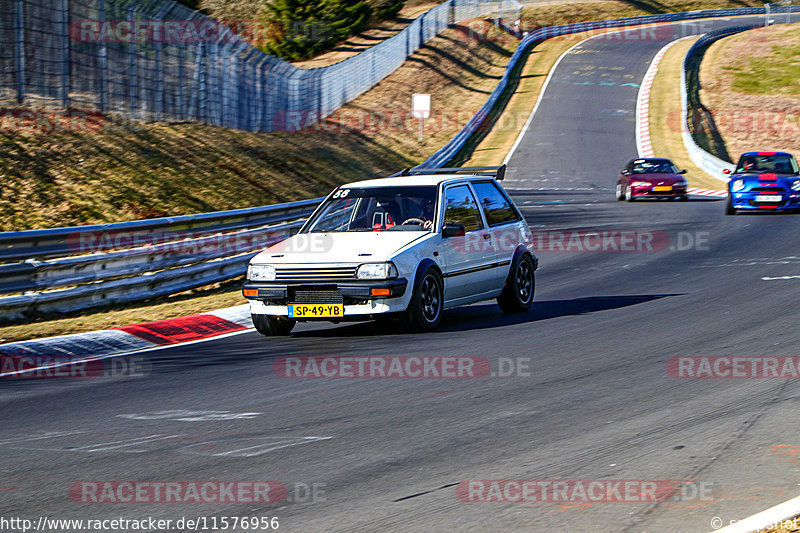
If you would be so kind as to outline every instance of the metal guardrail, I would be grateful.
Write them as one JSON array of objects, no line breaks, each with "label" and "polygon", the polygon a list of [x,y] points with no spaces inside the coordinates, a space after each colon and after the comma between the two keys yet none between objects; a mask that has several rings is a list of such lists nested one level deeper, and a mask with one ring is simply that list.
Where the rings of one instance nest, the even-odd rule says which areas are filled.
[{"label": "metal guardrail", "polygon": [[308,216],[319,202],[320,198],[296,202],[225,211],[106,224],[0,233],[0,262],[32,258],[60,257],[93,251],[101,251],[153,244],[179,238],[195,238],[204,234],[228,232],[283,222]]},{"label": "metal guardrail", "polygon": [[[699,65],[692,69],[691,63],[705,52],[709,45],[718,40],[745,31],[753,29],[760,26],[738,26],[707,33],[695,42],[686,54],[681,71],[681,122],[683,142],[692,161],[701,169],[714,178],[727,183],[728,179],[722,171],[726,169],[733,170],[734,164],[718,157],[701,148],[696,142],[691,131],[689,116],[695,117],[701,112],[698,108],[699,102],[699,82],[696,78],[699,74]],[[695,120],[691,120],[692,126]]]},{"label": "metal guardrail", "polygon": [[45,313],[64,313],[98,306],[123,303],[172,294],[242,276],[250,258],[264,248],[286,238],[292,229],[299,228],[321,198],[255,208],[102,225],[0,233],[0,261],[29,257],[26,261],[0,264],[0,294],[23,293],[0,297],[0,321]]},{"label": "metal guardrail", "polygon": [[[125,303],[179,292],[242,276],[250,258],[261,248],[286,236],[291,228],[301,225],[297,220],[308,216],[321,199],[248,209],[92,226],[0,233],[0,262],[26,260],[0,266],[0,294],[25,291],[21,294],[0,297],[0,320],[13,319],[40,313],[62,313],[104,305]],[[515,69],[526,52],[535,42],[551,37],[606,28],[713,17],[764,13],[764,8],[745,8],[658,15],[565,25],[540,29],[525,37],[510,59],[505,73],[485,104],[459,133],[418,167],[444,167],[481,128],[485,128],[491,111],[507,88]]]}]

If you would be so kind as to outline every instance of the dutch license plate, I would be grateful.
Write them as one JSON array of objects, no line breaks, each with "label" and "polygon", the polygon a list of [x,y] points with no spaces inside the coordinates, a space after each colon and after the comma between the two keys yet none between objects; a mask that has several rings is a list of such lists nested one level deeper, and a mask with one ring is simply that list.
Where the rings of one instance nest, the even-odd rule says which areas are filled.
[{"label": "dutch license plate", "polygon": [[288,316],[291,318],[318,318],[343,317],[343,304],[289,304],[288,309]]},{"label": "dutch license plate", "polygon": [[651,189],[655,192],[663,192],[672,191],[672,186],[656,186]]},{"label": "dutch license plate", "polygon": [[766,202],[771,203],[780,202],[784,199],[779,195],[759,195],[755,197],[755,202]]}]

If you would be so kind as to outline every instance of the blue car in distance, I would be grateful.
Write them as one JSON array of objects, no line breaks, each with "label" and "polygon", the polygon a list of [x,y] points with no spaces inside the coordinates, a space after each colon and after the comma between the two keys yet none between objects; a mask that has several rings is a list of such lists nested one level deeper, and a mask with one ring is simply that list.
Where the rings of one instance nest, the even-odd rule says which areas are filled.
[{"label": "blue car in distance", "polygon": [[726,169],[725,173],[730,175],[728,186],[728,198],[725,215],[734,215],[739,211],[775,211],[800,209],[800,173],[797,162],[791,154],[783,152],[748,152],[742,154],[734,172]]}]

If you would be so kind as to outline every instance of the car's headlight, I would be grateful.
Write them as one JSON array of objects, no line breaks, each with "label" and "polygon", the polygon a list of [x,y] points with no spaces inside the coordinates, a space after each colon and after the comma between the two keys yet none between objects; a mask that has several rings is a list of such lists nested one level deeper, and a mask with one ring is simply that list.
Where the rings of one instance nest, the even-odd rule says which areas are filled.
[{"label": "car's headlight", "polygon": [[248,266],[247,276],[248,280],[257,281],[274,281],[276,278],[276,273],[274,265],[254,265],[252,264]]},{"label": "car's headlight", "polygon": [[374,280],[379,280],[396,278],[398,274],[397,270],[393,263],[389,262],[387,263],[373,263],[363,264],[359,266],[356,272],[356,277],[359,279]]},{"label": "car's headlight", "polygon": [[680,181],[678,181],[673,184],[674,187],[683,187],[688,185],[688,182],[684,180]]},{"label": "car's headlight", "polygon": [[733,182],[731,187],[732,191],[737,192],[743,190],[745,186],[745,183],[743,179],[738,179]]},{"label": "car's headlight", "polygon": [[635,181],[631,183],[631,186],[638,187],[648,187],[652,185],[650,182],[640,181]]},{"label": "car's headlight", "polygon": [[795,191],[800,191],[800,179],[796,180],[794,180],[791,185],[791,189]]}]

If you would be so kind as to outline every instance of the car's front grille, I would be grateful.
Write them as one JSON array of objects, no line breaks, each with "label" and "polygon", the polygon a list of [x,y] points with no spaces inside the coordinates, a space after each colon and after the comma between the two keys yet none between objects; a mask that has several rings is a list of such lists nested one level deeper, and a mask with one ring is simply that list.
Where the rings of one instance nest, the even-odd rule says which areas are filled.
[{"label": "car's front grille", "polygon": [[308,266],[299,265],[295,266],[280,266],[276,267],[276,281],[301,281],[305,280],[309,281],[328,280],[350,280],[355,279],[356,266],[341,266],[333,265],[329,266],[321,265]]},{"label": "car's front grille", "polygon": [[338,289],[324,289],[320,290],[316,289],[294,289],[294,295],[293,302],[300,304],[343,304],[343,299],[341,293]]},{"label": "car's front grille", "polygon": [[767,202],[761,201],[756,201],[752,199],[749,202],[750,205],[755,207],[764,206],[773,206],[782,207],[786,203],[785,200]]},{"label": "car's front grille", "polygon": [[782,188],[778,187],[755,187],[751,189],[751,192],[761,192],[776,193],[780,194],[786,191]]}]

